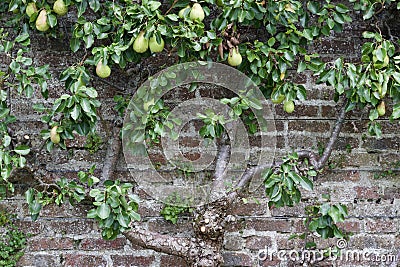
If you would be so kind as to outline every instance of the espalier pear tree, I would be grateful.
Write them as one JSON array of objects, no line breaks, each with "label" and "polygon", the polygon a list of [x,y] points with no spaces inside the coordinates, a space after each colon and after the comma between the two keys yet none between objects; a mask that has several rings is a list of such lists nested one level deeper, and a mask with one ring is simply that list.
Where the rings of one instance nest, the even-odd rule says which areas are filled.
[{"label": "espalier pear tree", "polygon": [[[369,109],[369,134],[379,137],[384,130],[376,119],[386,114],[392,123],[397,123],[400,116],[400,55],[399,28],[400,2],[393,0],[303,1],[289,0],[217,0],[187,1],[117,0],[111,1],[89,0],[2,0],[1,4],[0,52],[10,65],[0,71],[0,192],[2,198],[14,191],[11,175],[20,167],[31,171],[40,186],[29,188],[25,194],[33,220],[37,219],[42,208],[53,203],[60,205],[67,201],[77,206],[84,199],[92,205],[86,216],[98,221],[104,239],[112,239],[121,234],[135,244],[161,252],[182,257],[192,266],[218,266],[222,264],[221,248],[226,227],[235,219],[227,213],[232,203],[246,194],[253,174],[260,173],[265,194],[270,206],[282,208],[300,203],[302,190],[313,190],[313,183],[328,161],[347,112],[357,109]],[[256,125],[255,116],[265,102],[281,105],[288,114],[301,106],[310,89],[296,83],[288,72],[311,73],[318,83],[323,83],[331,87],[340,110],[329,140],[320,154],[310,150],[297,150],[267,165],[247,166],[242,175],[216,200],[205,205],[191,206],[191,200],[176,194],[169,195],[161,214],[175,224],[180,213],[189,211],[193,216],[193,238],[188,238],[156,233],[143,228],[138,210],[139,200],[133,184],[119,181],[112,176],[121,146],[119,123],[113,130],[100,178],[96,177],[93,168],[79,172],[75,180],[62,177],[48,185],[37,175],[40,164],[35,164],[36,154],[45,152],[54,153],[67,148],[66,141],[81,136],[92,137],[102,119],[97,110],[102,104],[98,97],[98,88],[93,87],[94,78],[113,86],[108,80],[116,69],[130,70],[149,57],[157,57],[162,53],[169,56],[175,64],[189,62],[217,62],[231,66],[251,79],[251,83],[260,89],[261,95],[249,90],[216,101],[232,110],[226,117],[211,109],[200,112],[196,115],[203,125],[198,133],[201,137],[218,145],[213,183],[218,183],[227,164],[231,150],[225,129],[230,120],[243,120],[249,134],[257,134],[264,130]],[[35,104],[34,109],[43,114],[42,147],[32,147],[20,142],[9,126],[17,120],[10,105],[11,98],[40,96],[47,100],[49,93],[48,82],[53,72],[49,65],[38,65],[33,59],[35,51],[31,44],[31,36],[40,34],[53,38],[67,38],[71,53],[81,58],[72,65],[66,66],[58,78],[65,86],[65,92],[49,106]],[[123,118],[125,113],[145,124],[140,130],[133,128],[134,122],[124,124],[123,134],[128,144],[138,141],[149,146],[158,144],[162,138],[169,136],[176,137],[179,121],[173,119],[171,107],[161,100],[153,99],[173,80],[185,79],[171,70],[152,80],[146,90],[135,92],[141,96],[140,109],[128,105],[131,91],[115,96],[115,107]],[[315,51],[309,50],[310,45],[341,31],[356,18],[364,20],[369,29],[361,34],[362,41],[357,60],[339,57],[324,62]],[[326,201],[307,208],[305,225],[309,233],[316,233],[322,238],[345,238],[346,234],[336,226],[348,216],[346,206],[340,203],[331,203],[327,196]],[[190,173],[190,168],[176,166],[181,172]],[[192,83],[187,90],[193,90],[201,83]],[[133,146],[139,155],[144,146]]]}]

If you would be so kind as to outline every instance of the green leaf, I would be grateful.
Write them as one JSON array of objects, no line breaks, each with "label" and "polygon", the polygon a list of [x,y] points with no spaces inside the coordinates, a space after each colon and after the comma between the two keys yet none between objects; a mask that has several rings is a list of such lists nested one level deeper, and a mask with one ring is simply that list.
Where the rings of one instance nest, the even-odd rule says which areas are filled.
[{"label": "green leaf", "polygon": [[76,122],[79,117],[81,112],[81,111],[80,107],[78,105],[74,105],[74,107],[70,113],[70,114],[73,120],[74,119]]},{"label": "green leaf", "polygon": [[105,219],[109,217],[111,210],[108,204],[104,203],[102,203],[97,209],[97,214],[100,218],[104,220]]},{"label": "green leaf", "polygon": [[20,145],[18,146],[13,150],[18,154],[21,155],[28,155],[30,151],[30,147],[26,145]]},{"label": "green leaf", "polygon": [[313,185],[312,181],[308,179],[308,178],[304,176],[300,176],[300,185],[305,189],[309,191],[312,191],[313,189]]},{"label": "green leaf", "polygon": [[51,28],[54,28],[57,24],[57,17],[53,14],[49,13],[51,14],[48,14],[47,19],[48,23]]}]

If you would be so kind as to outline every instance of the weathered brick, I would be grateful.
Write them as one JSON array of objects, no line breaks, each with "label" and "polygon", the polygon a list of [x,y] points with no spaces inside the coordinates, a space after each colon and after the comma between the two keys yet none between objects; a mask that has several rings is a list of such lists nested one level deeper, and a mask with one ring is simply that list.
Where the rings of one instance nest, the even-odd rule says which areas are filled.
[{"label": "weathered brick", "polygon": [[111,258],[113,262],[113,266],[126,267],[142,267],[151,266],[156,258],[153,256],[145,256],[125,255],[111,255]]},{"label": "weathered brick", "polygon": [[379,197],[380,196],[379,192],[378,194],[379,188],[375,186],[376,187],[369,187],[357,186],[354,188],[357,193],[357,198],[364,199],[375,199]]},{"label": "weathered brick", "polygon": [[372,220],[370,219],[366,219],[365,226],[365,231],[371,233],[395,233],[399,231],[400,231],[399,226],[399,220],[397,219],[376,219]]},{"label": "weathered brick", "polygon": [[345,222],[337,224],[339,228],[339,229],[343,229],[346,232],[354,233],[358,233],[361,232],[361,227],[362,223],[361,219],[360,221],[352,221],[348,219],[346,219]]},{"label": "weathered brick", "polygon": [[63,254],[65,261],[63,265],[63,266],[67,267],[71,267],[82,266],[83,263],[85,267],[97,267],[102,266],[100,267],[105,267],[107,266],[107,262],[102,256],[94,255],[77,254],[73,253],[75,254]]},{"label": "weathered brick", "polygon": [[247,221],[246,228],[249,229],[253,229],[257,231],[269,231],[286,232],[290,232],[292,228],[292,223],[290,220],[286,219],[263,218],[256,219],[251,218]]},{"label": "weathered brick", "polygon": [[289,121],[288,128],[289,131],[297,131],[316,132],[326,132],[330,130],[330,123],[325,121],[312,120],[302,120],[300,121]]},{"label": "weathered brick", "polygon": [[168,255],[162,255],[161,258],[160,262],[160,266],[176,266],[185,267],[189,267],[189,266],[182,258],[174,256]]},{"label": "weathered brick", "polygon": [[70,250],[74,249],[74,241],[72,238],[62,237],[61,238],[57,237],[39,237],[41,238],[28,239],[28,250],[31,251],[38,251],[65,250]]},{"label": "weathered brick", "polygon": [[227,266],[231,267],[236,266],[252,266],[252,260],[251,256],[245,253],[232,252],[228,252],[223,254],[224,262],[223,266]]},{"label": "weathered brick", "polygon": [[58,255],[54,255],[46,253],[38,254],[39,253],[34,253],[26,252],[20,259],[17,263],[16,266],[20,267],[29,266],[46,266],[59,267],[63,266],[61,257]]},{"label": "weathered brick", "polygon": [[120,237],[113,240],[106,240],[99,238],[86,238],[80,241],[79,248],[82,250],[97,250],[95,251],[102,250],[114,250],[123,249],[127,242],[125,238]]},{"label": "weathered brick", "polygon": [[257,250],[264,249],[267,247],[269,247],[272,245],[272,241],[271,237],[267,236],[260,237],[256,236],[251,236],[246,238],[246,248],[253,250]]}]

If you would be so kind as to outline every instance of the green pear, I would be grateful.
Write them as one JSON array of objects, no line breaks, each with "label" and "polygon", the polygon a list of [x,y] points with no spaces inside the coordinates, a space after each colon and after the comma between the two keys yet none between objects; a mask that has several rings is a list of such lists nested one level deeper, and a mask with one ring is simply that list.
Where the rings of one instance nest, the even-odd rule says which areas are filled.
[{"label": "green pear", "polygon": [[63,0],[58,0],[54,3],[53,7],[53,11],[57,14],[61,16],[65,15],[68,11],[68,7],[65,4]]},{"label": "green pear", "polygon": [[101,60],[97,65],[96,68],[96,74],[101,78],[106,78],[110,76],[111,72],[111,70],[109,66],[107,65],[103,65]]},{"label": "green pear", "polygon": [[278,99],[271,99],[272,101],[272,103],[277,104],[279,104],[283,102],[285,98],[285,95],[280,94],[277,98]]},{"label": "green pear", "polygon": [[231,48],[229,53],[227,61],[230,66],[236,66],[240,65],[242,61],[242,57],[238,50],[237,46],[236,48]]},{"label": "green pear", "polygon": [[30,4],[29,2],[26,8],[26,14],[29,16],[27,17],[31,17],[36,11],[37,13],[37,9],[36,6],[34,2],[30,2]]},{"label": "green pear", "polygon": [[194,21],[200,21],[200,22],[204,20],[205,14],[203,9],[201,5],[197,3],[195,3],[192,8],[190,12],[190,19]]},{"label": "green pear", "polygon": [[50,134],[50,140],[55,144],[61,143],[60,142],[60,134],[57,132],[58,126],[55,126],[51,129]]},{"label": "green pear", "polygon": [[386,112],[385,103],[386,102],[382,101],[381,102],[377,107],[378,115],[380,116],[384,116]]},{"label": "green pear", "polygon": [[49,26],[47,22],[47,12],[44,8],[43,10],[41,10],[36,20],[35,24],[38,31],[46,32],[49,28]]},{"label": "green pear", "polygon": [[148,41],[144,36],[145,32],[143,31],[142,30],[136,38],[133,44],[133,49],[138,53],[143,53],[147,51],[148,47]]},{"label": "green pear", "polygon": [[161,42],[159,43],[158,44],[157,39],[155,35],[154,35],[150,38],[149,43],[149,47],[151,52],[154,53],[161,52],[164,48],[164,44],[165,44],[163,39],[161,37]]},{"label": "green pear", "polygon": [[284,111],[285,111],[290,114],[291,113],[294,111],[295,106],[293,101],[289,100],[290,101],[284,101],[284,107],[283,105]]}]

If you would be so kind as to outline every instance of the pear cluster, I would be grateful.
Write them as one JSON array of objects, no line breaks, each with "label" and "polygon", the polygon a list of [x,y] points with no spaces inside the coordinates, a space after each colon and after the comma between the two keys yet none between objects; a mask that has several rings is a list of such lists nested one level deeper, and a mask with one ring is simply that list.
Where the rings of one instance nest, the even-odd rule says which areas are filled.
[{"label": "pear cluster", "polygon": [[188,13],[189,15],[190,20],[194,21],[201,22],[203,21],[205,17],[205,13],[202,7],[199,3],[194,3],[192,7],[189,6],[189,5],[179,11],[178,15],[182,20]]},{"label": "pear cluster", "polygon": [[[34,14],[38,14],[36,18],[35,25],[37,30],[43,32],[47,31],[49,29],[49,25],[47,19],[48,12],[46,9],[42,9],[39,13],[35,3],[31,2],[27,4],[25,12],[30,19]],[[66,15],[68,11],[68,7],[65,3],[64,0],[58,0],[54,2],[53,7],[53,12],[60,16]]]},{"label": "pear cluster", "polygon": [[164,48],[165,43],[163,39],[163,38],[160,37],[159,41],[155,35],[154,35],[148,39],[145,36],[145,32],[141,31],[136,38],[133,44],[133,50],[138,53],[144,53],[150,48],[151,53],[157,53],[161,52]]}]

